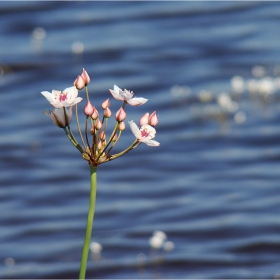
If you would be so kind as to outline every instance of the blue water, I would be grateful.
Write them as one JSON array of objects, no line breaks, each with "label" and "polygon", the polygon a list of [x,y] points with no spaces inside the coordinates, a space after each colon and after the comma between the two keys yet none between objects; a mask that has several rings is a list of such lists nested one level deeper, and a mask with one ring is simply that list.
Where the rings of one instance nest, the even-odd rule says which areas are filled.
[{"label": "blue water", "polygon": [[[146,278],[272,278],[280,276],[280,198],[279,194],[280,164],[280,70],[279,2],[103,2],[13,2],[0,2],[0,94],[1,98],[0,177],[0,278],[77,278],[87,216],[89,193],[89,167],[62,132],[41,112],[52,108],[40,91],[69,88],[84,66],[91,78],[89,89],[92,103],[98,108],[105,99],[110,98],[113,116],[121,103],[113,99],[108,90],[115,85],[134,91],[136,96],[148,98],[148,103],[138,107],[126,107],[127,119],[137,122],[144,113],[157,111],[159,122],[155,139],[161,143],[161,147],[149,147],[144,144],[122,157],[98,168],[98,189],[92,241],[101,244],[103,249],[99,254],[91,252],[89,256],[87,278],[118,278],[129,279]],[[149,242],[155,231],[163,231],[167,237],[162,248],[153,249]],[[123,150],[135,139],[127,126],[116,148],[116,152]],[[77,136],[77,131],[73,121],[72,128]],[[115,123],[112,116],[110,127]],[[80,121],[84,121],[81,110]],[[84,91],[79,94],[85,98]]]}]

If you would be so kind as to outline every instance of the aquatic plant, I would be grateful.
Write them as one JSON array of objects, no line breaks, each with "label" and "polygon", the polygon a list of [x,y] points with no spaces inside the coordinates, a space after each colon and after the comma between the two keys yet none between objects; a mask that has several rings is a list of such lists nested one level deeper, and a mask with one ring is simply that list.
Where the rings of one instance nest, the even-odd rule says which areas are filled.
[{"label": "aquatic plant", "polygon": [[[125,108],[126,104],[133,106],[138,106],[147,102],[147,99],[134,97],[134,92],[126,90],[121,90],[118,86],[114,85],[114,90],[108,89],[115,99],[124,102],[115,115],[116,123],[109,137],[106,136],[108,120],[112,114],[110,108],[110,102],[109,98],[102,103],[103,115],[102,120],[99,119],[99,111],[91,104],[87,86],[90,82],[90,77],[84,68],[80,76],[79,74],[74,82],[74,86],[67,88],[63,91],[52,90],[52,92],[45,91],[41,92],[46,98],[56,109],[54,111],[42,112],[49,117],[55,125],[64,129],[66,135],[71,142],[81,154],[82,158],[88,162],[90,169],[90,195],[88,215],[85,235],[80,267],[79,279],[85,279],[87,262],[93,223],[96,195],[97,176],[96,171],[97,167],[102,164],[118,158],[137,147],[142,143],[152,146],[158,146],[161,144],[154,140],[156,133],[155,127],[158,123],[158,119],[155,110],[152,114],[146,113],[140,118],[140,129],[133,120],[129,121],[130,128],[136,139],[131,145],[121,152],[112,155],[112,149],[119,140],[122,133],[125,129],[125,123],[126,115]],[[82,132],[78,117],[78,104],[84,99],[78,96],[78,91],[84,88],[87,102],[84,108],[84,113],[86,117],[84,135]],[[76,122],[82,145],[77,141],[70,127],[72,119],[72,107],[75,106]]]}]

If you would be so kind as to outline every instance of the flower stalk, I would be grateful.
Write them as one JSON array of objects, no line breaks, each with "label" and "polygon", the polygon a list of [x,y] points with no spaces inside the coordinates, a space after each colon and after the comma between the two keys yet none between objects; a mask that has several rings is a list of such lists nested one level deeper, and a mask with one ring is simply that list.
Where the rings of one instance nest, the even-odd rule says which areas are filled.
[{"label": "flower stalk", "polygon": [[94,217],[94,213],[96,198],[96,187],[97,179],[96,168],[90,166],[90,196],[88,214],[86,229],[86,230],[83,247],[81,260],[80,267],[79,279],[85,279],[87,263],[89,248],[91,238],[93,223]]}]

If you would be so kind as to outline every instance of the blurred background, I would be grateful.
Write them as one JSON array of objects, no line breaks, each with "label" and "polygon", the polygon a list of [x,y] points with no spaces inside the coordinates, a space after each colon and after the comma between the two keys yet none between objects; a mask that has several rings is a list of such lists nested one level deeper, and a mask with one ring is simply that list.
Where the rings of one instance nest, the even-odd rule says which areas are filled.
[{"label": "blurred background", "polygon": [[[123,89],[133,90],[136,96],[150,99],[145,105],[137,107],[126,106],[127,120],[138,122],[143,113],[157,111],[159,122],[155,139],[161,143],[161,147],[149,147],[144,144],[123,157],[99,167],[97,200],[87,278],[142,278],[278,278],[280,274],[280,198],[279,194],[280,164],[280,35],[280,2],[229,1],[213,2],[40,2],[9,1],[0,3],[0,99],[1,130],[0,143],[0,212],[0,278],[77,278],[85,230],[89,196],[89,167],[66,137],[62,129],[55,126],[41,111],[53,109],[40,91],[63,90],[71,85],[84,66],[91,78],[89,89],[92,103],[100,110],[101,103],[110,96],[112,115],[122,104],[113,99],[108,90],[116,84]],[[120,152],[135,140],[126,121],[127,127],[114,152]],[[84,102],[79,105],[82,125],[84,120],[82,112]],[[77,133],[74,121],[71,128]],[[111,127],[115,122],[112,116]],[[85,97],[83,90],[79,95]]]}]

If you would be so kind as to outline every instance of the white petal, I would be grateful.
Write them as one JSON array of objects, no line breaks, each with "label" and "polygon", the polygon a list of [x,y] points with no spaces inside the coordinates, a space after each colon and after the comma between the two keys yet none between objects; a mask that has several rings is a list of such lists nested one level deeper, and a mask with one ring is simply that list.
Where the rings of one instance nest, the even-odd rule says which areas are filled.
[{"label": "white petal", "polygon": [[125,89],[126,90],[122,91],[121,95],[122,95],[127,102],[133,97],[133,92],[131,92]]},{"label": "white petal", "polygon": [[79,97],[77,97],[72,103],[72,105],[69,104],[69,106],[72,106],[82,101],[83,98]]},{"label": "white petal", "polygon": [[141,133],[138,127],[133,120],[129,122],[130,127],[132,132],[137,139],[141,138]]},{"label": "white petal", "polygon": [[83,98],[79,97],[76,98],[76,99],[71,102],[65,101],[60,102],[59,105],[61,107],[57,107],[55,105],[52,105],[56,107],[57,108],[59,108],[63,107],[63,106],[67,108],[68,107],[70,107],[80,102]]},{"label": "white petal", "polygon": [[152,140],[147,138],[143,138],[139,140],[139,141],[144,143],[148,145],[149,146],[159,146],[160,144],[160,143],[154,140]]},{"label": "white petal", "polygon": [[72,106],[68,108],[68,111],[66,108],[66,111],[68,119],[68,124],[70,124],[72,120]]},{"label": "white petal", "polygon": [[139,97],[141,98],[135,98],[137,97],[133,98],[127,101],[127,103],[131,105],[132,106],[137,106],[145,104],[148,100],[148,99],[143,98]]},{"label": "white petal", "polygon": [[[109,90],[113,97],[117,100],[124,100],[124,98],[123,97],[119,95],[119,91],[117,91],[109,89]],[[115,85],[114,88],[115,90]]]},{"label": "white petal", "polygon": [[63,107],[64,106],[63,103],[55,101],[52,103],[50,104],[52,105],[56,108],[58,108],[58,109]]},{"label": "white petal", "polygon": [[63,93],[67,93],[67,102],[69,103],[73,102],[78,95],[78,91],[76,87],[74,86],[72,87],[66,88],[63,92]]},{"label": "white petal", "polygon": [[43,111],[44,114],[49,117],[56,126],[60,126],[57,120],[55,115],[54,115],[53,111],[48,111],[50,112],[46,111]]},{"label": "white petal", "polygon": [[[53,113],[57,118],[59,124],[61,124],[64,128],[66,125],[65,117],[64,113],[64,109],[62,108],[58,109],[55,109]],[[67,115],[67,110],[66,113]]]},{"label": "white petal", "polygon": [[156,132],[155,128],[147,124],[145,124],[141,126],[140,131],[142,135],[142,131],[145,130],[148,134],[149,132],[149,136],[146,136],[147,139],[153,139],[155,136]]},{"label": "white petal", "polygon": [[123,91],[116,85],[114,85],[114,90],[117,94],[121,94],[119,93]]},{"label": "white petal", "polygon": [[42,91],[44,92],[41,92],[44,97],[45,95],[45,97],[50,103],[54,103],[55,101],[53,97],[53,94],[47,91]]}]

